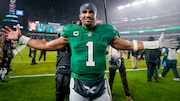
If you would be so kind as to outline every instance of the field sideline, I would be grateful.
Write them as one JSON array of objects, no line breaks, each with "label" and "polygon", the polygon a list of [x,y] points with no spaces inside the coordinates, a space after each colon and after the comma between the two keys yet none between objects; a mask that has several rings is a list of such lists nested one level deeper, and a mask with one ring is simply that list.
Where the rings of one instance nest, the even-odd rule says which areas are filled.
[{"label": "field sideline", "polygon": [[[37,74],[35,75],[25,75],[13,76],[9,76],[9,78],[15,78],[28,77],[35,77],[48,76],[55,76],[55,74]],[[148,69],[146,68],[142,68],[140,69],[135,69],[137,70],[131,69],[126,69],[126,71],[142,71],[143,70],[144,71]],[[108,73],[110,71],[107,70],[104,72]],[[115,72],[120,72],[118,70]],[[179,68],[180,68],[180,66],[176,67]]]}]

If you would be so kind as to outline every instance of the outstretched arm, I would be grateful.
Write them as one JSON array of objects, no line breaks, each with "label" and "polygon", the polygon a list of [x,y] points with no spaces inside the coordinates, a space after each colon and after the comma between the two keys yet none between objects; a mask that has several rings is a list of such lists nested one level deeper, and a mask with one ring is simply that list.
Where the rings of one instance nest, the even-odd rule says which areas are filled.
[{"label": "outstretched arm", "polygon": [[179,42],[177,40],[173,39],[169,39],[169,40],[164,38],[164,33],[162,33],[162,34],[158,40],[156,41],[129,41],[121,39],[117,37],[116,37],[112,40],[110,44],[111,44],[111,46],[117,49],[128,50],[135,50],[150,49],[154,49],[166,47],[169,48],[177,48],[179,46]]},{"label": "outstretched arm", "polygon": [[34,39],[30,39],[30,38],[25,36],[21,34],[21,30],[19,28],[19,24],[18,26],[17,24],[16,29],[15,31],[8,27],[9,26],[5,26],[5,28],[0,29],[2,30],[1,33],[3,36],[1,37],[6,38],[12,40],[18,40],[24,44],[33,48],[41,50],[50,50],[48,51],[58,50],[64,48],[68,43],[67,39],[63,37],[61,37],[57,39],[53,40],[49,42],[43,41],[45,40]]},{"label": "outstretched arm", "polygon": [[27,44],[27,46],[29,46],[39,50],[45,50],[49,51],[60,50],[64,48],[65,48],[65,47],[68,43],[67,39],[63,37],[60,37],[60,38],[47,42],[42,40],[34,39],[30,39]]},{"label": "outstretched arm", "polygon": [[115,48],[121,50],[138,50],[136,49],[140,50],[144,49],[143,42],[141,41],[130,41],[126,40],[116,37],[111,41],[110,45]]}]

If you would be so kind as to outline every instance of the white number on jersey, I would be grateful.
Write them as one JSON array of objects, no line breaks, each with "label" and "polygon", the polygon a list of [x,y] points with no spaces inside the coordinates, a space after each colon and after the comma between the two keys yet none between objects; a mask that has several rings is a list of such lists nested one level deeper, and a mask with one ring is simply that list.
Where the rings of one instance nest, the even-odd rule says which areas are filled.
[{"label": "white number on jersey", "polygon": [[93,42],[91,41],[86,44],[86,45],[88,48],[88,61],[86,61],[86,66],[95,66],[95,62],[93,60]]}]

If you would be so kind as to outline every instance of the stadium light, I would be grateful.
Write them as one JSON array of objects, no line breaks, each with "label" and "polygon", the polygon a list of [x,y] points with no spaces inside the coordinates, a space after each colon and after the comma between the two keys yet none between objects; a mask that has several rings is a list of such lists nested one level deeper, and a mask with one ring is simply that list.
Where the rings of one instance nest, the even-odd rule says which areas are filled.
[{"label": "stadium light", "polygon": [[138,6],[139,4],[140,3],[136,1],[132,3],[132,6]]},{"label": "stadium light", "polygon": [[125,8],[131,7],[131,4],[127,4],[126,6],[125,4]]},{"label": "stadium light", "polygon": [[[150,2],[154,2],[156,1],[154,0],[136,0],[133,2],[125,5],[119,6],[118,5],[117,9],[120,10],[134,6],[136,6]],[[156,0],[157,3],[158,0]]]},{"label": "stadium light", "polygon": [[126,7],[122,6],[120,6],[119,5],[118,10],[124,9]]},{"label": "stadium light", "polygon": [[143,0],[139,1],[139,4],[143,4],[146,3],[146,0]]},{"label": "stadium light", "polygon": [[156,0],[147,0],[147,2],[154,2]]}]

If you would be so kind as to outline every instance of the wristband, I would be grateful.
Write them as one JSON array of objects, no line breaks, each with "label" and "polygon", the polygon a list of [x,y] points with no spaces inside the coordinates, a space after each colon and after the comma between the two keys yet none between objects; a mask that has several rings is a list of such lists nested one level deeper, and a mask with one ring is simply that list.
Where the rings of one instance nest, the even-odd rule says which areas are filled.
[{"label": "wristband", "polygon": [[158,41],[143,41],[144,49],[156,49],[160,47],[160,45]]},{"label": "wristband", "polygon": [[138,50],[138,47],[137,40],[133,40],[133,50],[136,51]]},{"label": "wristband", "polygon": [[23,44],[27,45],[28,41],[32,38],[27,37],[23,35],[19,38],[19,42],[21,42]]}]

